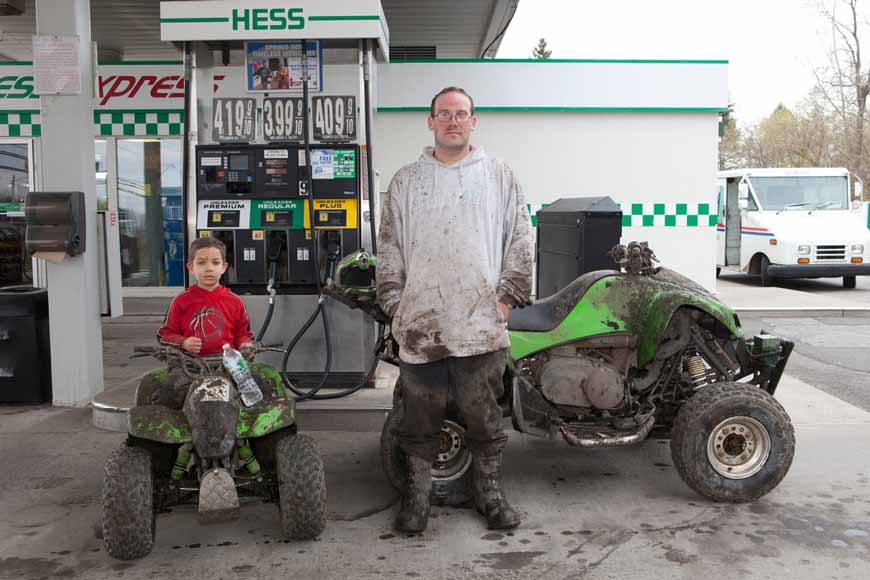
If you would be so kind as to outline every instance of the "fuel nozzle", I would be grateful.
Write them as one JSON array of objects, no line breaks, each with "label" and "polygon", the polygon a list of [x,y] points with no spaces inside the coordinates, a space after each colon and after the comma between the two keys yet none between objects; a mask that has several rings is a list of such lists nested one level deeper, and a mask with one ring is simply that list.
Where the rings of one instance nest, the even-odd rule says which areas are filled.
[{"label": "fuel nozzle", "polygon": [[340,255],[341,250],[340,233],[338,232],[329,231],[327,234],[327,275],[326,282],[327,286],[331,285],[335,275],[337,265]]}]

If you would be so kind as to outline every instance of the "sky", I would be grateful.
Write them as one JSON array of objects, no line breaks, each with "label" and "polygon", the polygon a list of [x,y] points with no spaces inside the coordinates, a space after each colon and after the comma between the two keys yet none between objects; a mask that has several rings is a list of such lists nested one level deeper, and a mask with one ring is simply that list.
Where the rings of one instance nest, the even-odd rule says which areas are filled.
[{"label": "sky", "polygon": [[[769,115],[780,102],[792,108],[807,95],[815,83],[813,68],[827,63],[825,46],[831,34],[829,26],[813,5],[815,0],[522,0],[497,53],[497,58],[528,58],[541,36],[545,38],[554,58],[728,60],[729,89],[739,125],[752,124]],[[870,0],[862,0],[866,12],[870,15]],[[870,26],[864,36],[870,40]],[[870,43],[868,39],[866,51],[870,55]]]}]

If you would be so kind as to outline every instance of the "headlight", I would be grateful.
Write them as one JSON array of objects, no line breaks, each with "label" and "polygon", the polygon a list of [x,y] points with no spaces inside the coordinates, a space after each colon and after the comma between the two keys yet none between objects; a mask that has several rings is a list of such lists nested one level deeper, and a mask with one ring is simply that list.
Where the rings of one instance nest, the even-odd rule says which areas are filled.
[{"label": "headlight", "polygon": [[853,244],[851,247],[851,253],[854,254],[863,254],[864,252],[864,245],[862,244]]},{"label": "headlight", "polygon": [[808,245],[799,245],[798,248],[798,255],[809,255],[811,252],[811,247]]}]

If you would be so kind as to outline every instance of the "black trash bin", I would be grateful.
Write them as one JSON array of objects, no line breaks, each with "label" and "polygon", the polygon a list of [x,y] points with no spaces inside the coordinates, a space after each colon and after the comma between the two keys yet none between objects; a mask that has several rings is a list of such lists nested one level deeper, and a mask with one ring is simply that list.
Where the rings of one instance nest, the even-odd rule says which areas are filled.
[{"label": "black trash bin", "polygon": [[608,254],[611,248],[619,243],[622,233],[622,212],[609,196],[563,198],[537,212],[537,300],[553,295],[583,274],[591,271],[618,268]]},{"label": "black trash bin", "polygon": [[29,286],[13,286],[0,289],[0,404],[38,404],[48,402],[52,399],[48,307],[48,295],[46,290]]}]

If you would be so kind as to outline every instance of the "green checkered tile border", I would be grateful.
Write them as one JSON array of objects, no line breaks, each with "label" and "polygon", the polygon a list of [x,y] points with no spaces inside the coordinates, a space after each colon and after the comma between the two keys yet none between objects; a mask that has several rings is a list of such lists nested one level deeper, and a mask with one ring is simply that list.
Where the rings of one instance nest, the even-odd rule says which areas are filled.
[{"label": "green checkered tile border", "polygon": [[94,122],[99,136],[162,136],[181,135],[183,131],[184,110],[104,110],[96,109],[93,113]]},{"label": "green checkered tile border", "polygon": [[33,137],[41,135],[40,110],[0,110],[0,137]]},{"label": "green checkered tile border", "polygon": [[[709,203],[666,203],[646,202],[644,203],[636,203],[618,204],[623,211],[622,223],[623,227],[716,227],[718,218],[715,207]],[[537,227],[535,211],[548,206],[550,204],[528,204],[529,210],[533,227]]]}]

